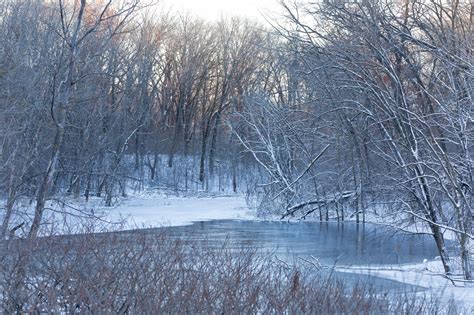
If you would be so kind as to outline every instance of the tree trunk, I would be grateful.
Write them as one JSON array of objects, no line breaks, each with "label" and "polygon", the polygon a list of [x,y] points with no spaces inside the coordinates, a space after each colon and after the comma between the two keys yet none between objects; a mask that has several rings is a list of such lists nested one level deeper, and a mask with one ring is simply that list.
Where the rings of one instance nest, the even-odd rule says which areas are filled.
[{"label": "tree trunk", "polygon": [[435,241],[437,248],[439,254],[446,274],[450,274],[451,272],[449,255],[447,253],[444,238],[442,234],[441,230],[439,226],[435,224],[430,224],[431,230],[432,230]]},{"label": "tree trunk", "polygon": [[220,113],[221,112],[217,113],[216,117],[212,134],[211,145],[209,155],[209,173],[211,180],[213,177],[215,165],[215,155],[217,142],[219,126],[220,122]]},{"label": "tree trunk", "polygon": [[15,196],[13,192],[13,188],[10,188],[10,192],[7,201],[5,208],[5,213],[2,224],[1,229],[1,239],[5,239],[8,235],[8,227],[13,213],[13,209],[15,201]]},{"label": "tree trunk", "polygon": [[202,142],[201,151],[200,164],[199,177],[199,181],[202,183],[204,183],[205,175],[205,161],[207,145],[207,137],[203,137]]},{"label": "tree trunk", "polygon": [[62,119],[61,124],[57,125],[56,134],[53,145],[52,150],[51,156],[49,161],[47,169],[37,193],[35,211],[33,220],[28,236],[30,238],[36,238],[38,234],[44,210],[47,195],[54,176],[55,174],[57,162],[59,158],[60,148],[61,144],[64,134],[64,127],[65,119],[66,115],[64,105],[61,108],[62,113],[61,114]]},{"label": "tree trunk", "polygon": [[140,166],[140,145],[139,132],[137,131],[135,135],[134,151],[135,163],[134,167],[136,171],[139,170]]},{"label": "tree trunk", "polygon": [[206,155],[207,145],[209,130],[209,124],[207,124],[205,128],[204,128],[202,141],[201,148],[200,164],[199,177],[199,181],[203,184],[204,184],[205,174],[205,161]]},{"label": "tree trunk", "polygon": [[173,167],[173,161],[176,150],[177,144],[181,130],[181,110],[179,104],[178,107],[176,115],[176,120],[175,125],[173,138],[169,154],[168,161],[168,166],[169,168]]},{"label": "tree trunk", "polygon": [[459,241],[461,249],[461,260],[462,268],[464,276],[464,279],[468,280],[472,280],[472,274],[470,262],[469,240],[469,237],[464,234],[462,234]]}]

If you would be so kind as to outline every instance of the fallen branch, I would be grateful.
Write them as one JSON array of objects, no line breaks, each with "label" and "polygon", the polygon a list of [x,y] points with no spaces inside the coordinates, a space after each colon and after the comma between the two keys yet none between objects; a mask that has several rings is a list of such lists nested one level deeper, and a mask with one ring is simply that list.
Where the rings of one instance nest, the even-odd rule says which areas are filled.
[{"label": "fallen branch", "polygon": [[300,209],[304,208],[305,206],[317,204],[329,204],[338,202],[341,200],[350,198],[356,195],[356,193],[351,191],[347,191],[349,192],[344,192],[338,196],[334,198],[330,199],[322,199],[312,200],[300,203],[289,208],[287,210],[282,216],[281,219],[283,219],[291,215],[292,215]]}]

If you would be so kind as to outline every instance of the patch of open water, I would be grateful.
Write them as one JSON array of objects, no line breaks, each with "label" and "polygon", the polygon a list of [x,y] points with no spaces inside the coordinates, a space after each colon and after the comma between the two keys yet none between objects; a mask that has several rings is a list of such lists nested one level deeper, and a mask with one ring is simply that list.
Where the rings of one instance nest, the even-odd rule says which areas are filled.
[{"label": "patch of open water", "polygon": [[[419,263],[426,259],[434,259],[437,255],[436,247],[431,236],[427,235],[416,235],[404,234],[394,229],[372,224],[358,224],[351,222],[300,222],[296,223],[263,221],[224,220],[197,222],[191,225],[165,228],[175,237],[196,241],[201,241],[207,244],[220,246],[224,240],[230,248],[240,249],[244,246],[252,246],[265,253],[271,253],[280,259],[288,262],[292,262],[301,258],[307,259],[316,256],[322,264],[327,266],[356,265],[391,265],[413,263]],[[351,284],[361,281],[368,281],[383,290],[397,291],[416,290],[421,289],[394,281],[370,276],[334,272],[333,276]]]}]

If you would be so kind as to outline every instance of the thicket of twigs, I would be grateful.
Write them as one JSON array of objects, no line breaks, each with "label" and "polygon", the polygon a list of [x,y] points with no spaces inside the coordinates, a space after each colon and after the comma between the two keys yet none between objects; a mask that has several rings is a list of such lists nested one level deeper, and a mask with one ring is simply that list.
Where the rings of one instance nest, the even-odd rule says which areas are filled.
[{"label": "thicket of twigs", "polygon": [[[3,312],[54,313],[201,313],[209,314],[216,313],[292,313],[330,314],[339,313],[362,314],[372,313],[413,314],[459,313],[459,309],[453,303],[441,306],[438,300],[408,293],[400,294],[377,292],[373,286],[363,283],[348,287],[341,281],[323,275],[309,266],[290,266],[258,252],[250,247],[232,251],[223,241],[222,246],[206,246],[202,242],[179,240],[171,237],[163,230],[151,231],[105,233],[39,238],[34,241],[12,240],[2,243],[0,286],[3,293],[0,297],[0,307]],[[27,254],[30,259],[26,264],[26,282],[16,282],[22,255]]]}]

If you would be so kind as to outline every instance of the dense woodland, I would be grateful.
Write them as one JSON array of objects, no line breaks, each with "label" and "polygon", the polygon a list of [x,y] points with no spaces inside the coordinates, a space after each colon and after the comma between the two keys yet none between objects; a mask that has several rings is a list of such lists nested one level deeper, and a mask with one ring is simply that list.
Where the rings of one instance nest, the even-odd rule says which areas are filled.
[{"label": "dense woodland", "polygon": [[[281,3],[281,15],[269,17],[270,27],[241,18],[224,18],[217,22],[203,21],[189,14],[163,13],[157,4],[138,0],[92,1],[5,0],[0,2],[0,195],[2,199],[1,234],[4,240],[18,236],[29,240],[38,238],[50,200],[102,198],[110,206],[119,198],[150,186],[170,187],[177,190],[245,193],[262,213],[288,217],[366,221],[369,214],[392,214],[392,224],[423,222],[432,234],[447,273],[461,268],[465,279],[472,279],[473,206],[474,74],[473,37],[474,7],[470,1],[408,0],[317,1],[304,4]],[[443,232],[455,232],[461,259],[452,258],[446,251]],[[25,201],[33,208],[29,215],[23,213]]]}]

